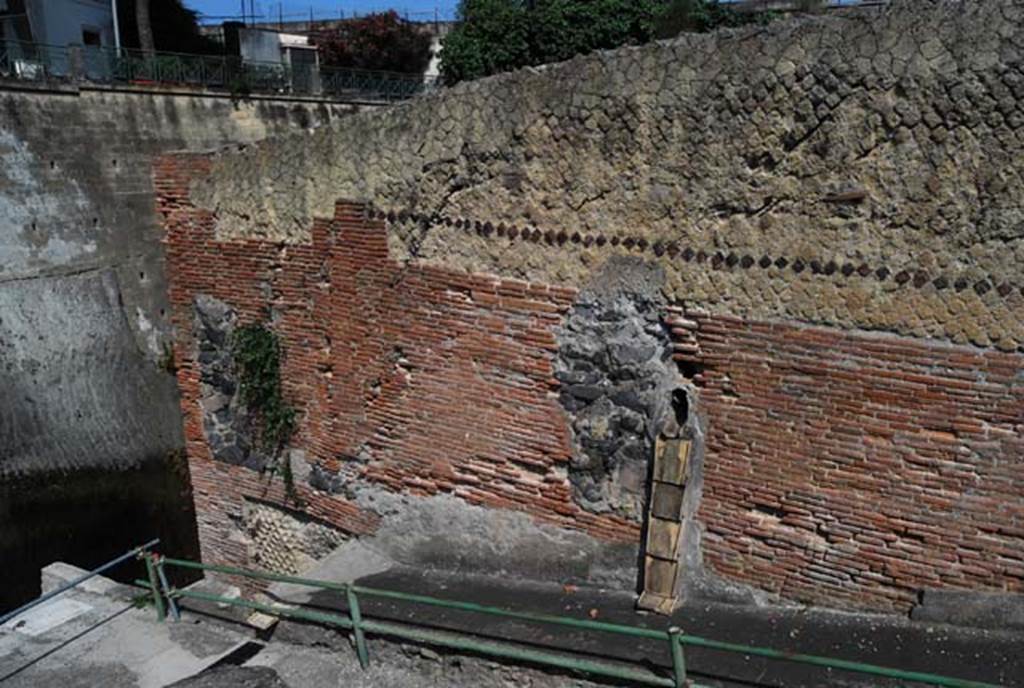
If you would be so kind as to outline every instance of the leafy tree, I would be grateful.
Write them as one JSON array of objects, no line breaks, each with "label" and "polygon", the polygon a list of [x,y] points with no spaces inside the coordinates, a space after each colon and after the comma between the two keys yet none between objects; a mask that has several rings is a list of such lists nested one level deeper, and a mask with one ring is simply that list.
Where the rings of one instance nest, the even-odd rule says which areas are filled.
[{"label": "leafy tree", "polygon": [[[181,0],[118,0],[118,17],[122,43],[124,47],[158,51],[209,54],[223,53],[223,47],[219,42],[200,34],[196,13],[183,5]],[[146,36],[145,21],[147,13],[152,44]],[[144,28],[140,33],[140,20]]]},{"label": "leafy tree", "polygon": [[152,24],[150,16],[150,0],[134,0],[135,8],[135,24],[140,48],[143,52],[150,53],[155,52],[155,44],[152,29]]},{"label": "leafy tree", "polygon": [[323,32],[315,37],[321,62],[324,66],[392,71],[419,74],[425,70],[431,58],[431,37],[415,26],[402,20],[394,10],[388,12],[373,14],[346,22],[340,28]]},{"label": "leafy tree", "polygon": [[764,21],[764,16],[738,12],[714,0],[461,0],[458,10],[459,23],[444,40],[441,55],[441,73],[446,83],[450,84],[527,66],[562,60],[594,50],[647,42],[654,39],[671,37],[682,31],[709,31],[722,26],[737,26],[755,21]]},{"label": "leafy tree", "polygon": [[443,41],[440,69],[445,82],[450,84],[539,63],[533,52],[533,29],[530,25],[526,6],[522,0],[461,0],[458,12],[459,23]]},{"label": "leafy tree", "polygon": [[539,63],[561,61],[590,51],[646,42],[651,39],[653,27],[664,0],[543,0],[537,3],[530,17],[535,55]]},{"label": "leafy tree", "polygon": [[[668,0],[655,23],[655,35],[659,38],[670,38],[686,31],[701,33],[727,27],[744,26],[748,24],[766,24],[778,17],[780,13],[770,10],[759,12],[742,12],[716,0]],[[821,0],[802,0],[813,3]]]}]

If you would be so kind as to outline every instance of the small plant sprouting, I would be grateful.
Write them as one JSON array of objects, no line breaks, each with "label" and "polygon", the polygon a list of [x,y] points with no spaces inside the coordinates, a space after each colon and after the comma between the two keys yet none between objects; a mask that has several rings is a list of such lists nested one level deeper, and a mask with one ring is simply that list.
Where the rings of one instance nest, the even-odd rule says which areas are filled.
[{"label": "small plant sprouting", "polygon": [[271,455],[273,462],[271,469],[272,474],[280,471],[288,497],[295,500],[296,494],[290,463],[282,454],[295,429],[296,411],[283,399],[280,376],[281,348],[277,335],[263,324],[251,324],[239,328],[234,332],[231,343],[233,356],[239,375],[241,400],[251,412],[257,416],[260,428],[260,439],[264,449]]},{"label": "small plant sprouting", "polygon": [[171,375],[176,375],[177,369],[173,345],[168,341],[164,341],[162,345],[162,352],[157,361],[157,367]]}]

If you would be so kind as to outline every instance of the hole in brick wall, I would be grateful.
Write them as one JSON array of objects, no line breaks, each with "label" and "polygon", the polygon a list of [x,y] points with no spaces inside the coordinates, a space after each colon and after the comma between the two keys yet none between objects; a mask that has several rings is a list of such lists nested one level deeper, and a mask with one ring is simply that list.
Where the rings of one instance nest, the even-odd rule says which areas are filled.
[{"label": "hole in brick wall", "polygon": [[390,359],[394,366],[394,370],[396,374],[401,376],[408,383],[412,378],[414,367],[408,359],[403,348],[399,346],[395,346],[391,352]]},{"label": "hole in brick wall", "polygon": [[684,389],[677,389],[672,392],[672,407],[678,427],[684,427],[689,416],[689,399]]},{"label": "hole in brick wall", "polygon": [[781,519],[786,515],[786,511],[782,508],[763,504],[757,504],[753,505],[753,511],[772,517]]},{"label": "hole in brick wall", "polygon": [[238,526],[246,543],[252,565],[269,571],[294,575],[311,567],[315,562],[328,554],[347,539],[345,534],[326,522],[321,521],[302,512],[255,500],[246,499],[242,507],[242,511]]},{"label": "hole in brick wall", "polygon": [[704,369],[703,365],[694,361],[678,361],[678,367],[683,377],[689,380],[692,380],[702,373]]}]

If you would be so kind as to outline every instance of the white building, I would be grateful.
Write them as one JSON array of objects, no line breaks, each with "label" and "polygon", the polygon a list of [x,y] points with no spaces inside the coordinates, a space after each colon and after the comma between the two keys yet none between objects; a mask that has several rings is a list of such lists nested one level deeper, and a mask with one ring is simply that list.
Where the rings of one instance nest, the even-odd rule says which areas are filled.
[{"label": "white building", "polygon": [[254,67],[280,65],[286,69],[290,79],[290,89],[298,93],[316,93],[319,89],[319,64],[317,47],[312,44],[308,35],[286,33],[268,29],[237,27],[239,54],[244,62]]},{"label": "white building", "polygon": [[0,0],[0,21],[2,25],[2,36],[5,41],[25,41],[56,46],[85,46],[98,47],[115,45],[113,6],[111,0]]}]

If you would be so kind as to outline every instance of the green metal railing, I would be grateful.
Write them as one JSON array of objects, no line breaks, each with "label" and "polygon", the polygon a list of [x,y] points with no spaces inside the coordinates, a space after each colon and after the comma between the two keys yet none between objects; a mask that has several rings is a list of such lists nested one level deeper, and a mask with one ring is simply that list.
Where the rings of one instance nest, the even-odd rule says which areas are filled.
[{"label": "green metal railing", "polygon": [[433,90],[439,85],[436,80],[417,75],[378,71],[327,68],[314,65],[292,65],[281,62],[259,62],[228,55],[202,55],[166,52],[149,53],[138,50],[75,46],[64,47],[14,41],[0,41],[0,76],[24,81],[47,82],[88,82],[106,85],[147,85],[178,86],[228,92],[237,95],[255,94],[308,96],[341,100],[402,100]]},{"label": "green metal railing", "polygon": [[[653,686],[702,688],[687,678],[685,647],[690,646],[930,685],[954,688],[999,688],[991,684],[922,672],[891,668],[854,661],[782,651],[764,647],[725,642],[687,634],[678,628],[659,630],[592,620],[511,610],[461,601],[232,567],[168,558],[152,552],[144,552],[149,581],[137,581],[151,590],[159,619],[165,620],[168,608],[177,617],[176,599],[188,598],[251,609],[279,617],[298,619],[340,627],[353,632],[358,660],[364,669],[370,664],[365,634],[370,633],[581,672]],[[666,643],[672,662],[672,676],[664,676],[623,665],[525,647],[508,642],[483,639],[463,632],[443,631],[365,618],[360,605],[360,596],[394,600],[532,622],[621,635]],[[164,573],[165,565],[257,580],[288,583],[344,594],[348,610],[347,615],[296,606],[272,605],[240,598],[230,598],[194,590],[169,587]]]}]

